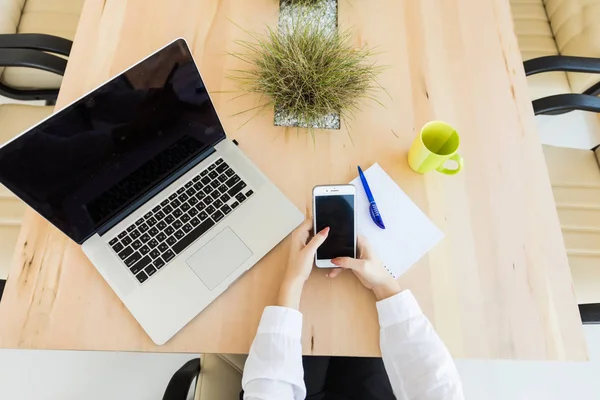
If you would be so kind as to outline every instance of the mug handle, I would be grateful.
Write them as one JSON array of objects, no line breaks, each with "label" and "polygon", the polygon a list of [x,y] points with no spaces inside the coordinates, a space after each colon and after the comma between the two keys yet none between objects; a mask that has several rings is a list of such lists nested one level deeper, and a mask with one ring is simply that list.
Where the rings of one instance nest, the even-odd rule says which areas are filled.
[{"label": "mug handle", "polygon": [[462,170],[464,163],[463,157],[459,154],[457,153],[445,161],[451,160],[456,161],[458,165],[456,169],[449,169],[445,167],[444,166],[445,162],[439,167],[437,169],[438,172],[449,175],[454,175],[458,173]]}]

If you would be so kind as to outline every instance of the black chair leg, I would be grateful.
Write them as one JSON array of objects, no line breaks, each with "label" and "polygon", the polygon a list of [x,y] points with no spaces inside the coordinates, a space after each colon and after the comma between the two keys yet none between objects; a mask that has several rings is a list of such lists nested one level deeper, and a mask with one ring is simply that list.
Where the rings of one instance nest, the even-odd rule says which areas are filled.
[{"label": "black chair leg", "polygon": [[199,358],[195,358],[184,364],[172,377],[163,396],[163,400],[186,400],[188,394],[191,386],[194,381],[198,376],[201,370]]}]

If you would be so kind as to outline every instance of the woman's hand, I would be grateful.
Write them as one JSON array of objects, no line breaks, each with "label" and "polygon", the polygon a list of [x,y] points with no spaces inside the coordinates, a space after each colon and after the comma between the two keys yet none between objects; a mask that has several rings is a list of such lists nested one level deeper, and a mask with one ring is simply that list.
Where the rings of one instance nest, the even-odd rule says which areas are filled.
[{"label": "woman's hand", "polygon": [[312,219],[306,219],[291,235],[291,242],[288,262],[280,290],[277,305],[298,309],[303,285],[310,275],[313,265],[316,252],[319,247],[327,238],[329,231],[329,227],[325,228],[316,235],[309,241],[313,226]]},{"label": "woman's hand", "polygon": [[331,262],[341,268],[333,269],[327,276],[333,278],[340,274],[343,269],[351,269],[364,286],[373,291],[377,299],[380,300],[393,296],[401,291],[399,283],[392,277],[383,264],[375,255],[367,240],[363,237],[358,237],[358,259],[346,257],[336,258]]}]

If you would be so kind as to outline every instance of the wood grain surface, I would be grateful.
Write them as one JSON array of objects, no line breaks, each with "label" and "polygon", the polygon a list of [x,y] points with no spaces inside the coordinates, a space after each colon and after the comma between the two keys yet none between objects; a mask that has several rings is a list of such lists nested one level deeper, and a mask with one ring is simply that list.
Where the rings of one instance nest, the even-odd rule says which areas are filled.
[{"label": "wood grain surface", "polygon": [[[250,115],[232,115],[261,103],[257,97],[247,96],[233,101],[234,84],[225,76],[229,70],[246,67],[227,52],[240,50],[233,40],[250,38],[239,27],[258,32],[277,23],[278,0],[88,0],[85,5],[58,105],[62,107],[180,35],[188,40],[230,138],[239,140],[241,148],[301,210],[309,210],[313,185],[348,182],[356,176],[356,165],[380,164],[447,236],[399,281],[414,293],[454,357],[522,359],[583,360],[588,356],[552,193],[536,128],[507,0],[417,0],[339,1],[340,28],[353,28],[355,44],[376,47],[376,62],[388,67],[379,80],[389,93],[379,95],[385,107],[367,101],[352,123],[351,131],[317,131],[315,144],[305,132],[274,127],[272,109],[257,116],[241,128]],[[79,247],[34,213],[28,211],[0,310],[0,347],[93,350],[247,353],[264,307],[274,301],[287,254],[287,239],[164,346],[155,346],[82,253]],[[305,354],[372,356],[379,354],[377,318],[374,297],[348,272],[330,281],[320,269],[314,271],[305,288],[300,309],[304,313],[303,348]],[[436,173],[420,176],[409,169],[406,155],[412,140],[425,122],[438,118],[455,126],[461,135],[465,170],[453,178]]]}]

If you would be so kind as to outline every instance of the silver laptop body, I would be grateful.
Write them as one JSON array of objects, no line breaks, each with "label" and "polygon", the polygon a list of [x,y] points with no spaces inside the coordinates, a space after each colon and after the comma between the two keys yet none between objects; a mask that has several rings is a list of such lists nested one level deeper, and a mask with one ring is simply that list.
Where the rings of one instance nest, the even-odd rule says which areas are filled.
[{"label": "silver laptop body", "polygon": [[0,148],[0,182],[83,247],[83,251],[154,342],[164,344],[257,262],[303,220],[303,215],[225,134],[185,40],[178,39]]}]

